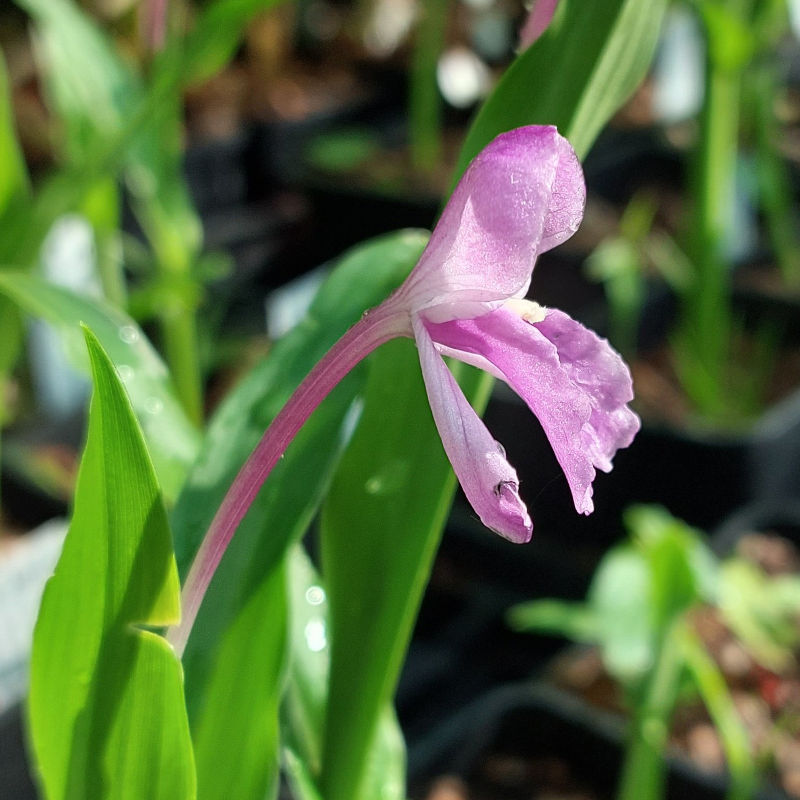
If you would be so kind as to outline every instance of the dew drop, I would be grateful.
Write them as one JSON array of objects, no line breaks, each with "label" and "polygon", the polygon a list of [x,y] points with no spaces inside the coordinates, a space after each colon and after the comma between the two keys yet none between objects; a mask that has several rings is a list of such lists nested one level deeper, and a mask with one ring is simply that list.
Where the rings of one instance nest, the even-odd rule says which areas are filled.
[{"label": "dew drop", "polygon": [[144,405],[145,411],[150,414],[155,415],[160,414],[163,410],[163,403],[161,399],[152,395],[151,397],[146,398]]},{"label": "dew drop", "polygon": [[378,494],[383,487],[383,482],[381,478],[377,476],[373,476],[366,481],[365,487],[366,491],[370,494]]},{"label": "dew drop", "polygon": [[127,344],[132,344],[138,341],[139,337],[139,332],[133,325],[124,325],[119,330],[119,336],[121,340]]},{"label": "dew drop", "polygon": [[307,589],[305,596],[306,600],[310,605],[317,606],[325,602],[325,591],[319,586],[312,586]]},{"label": "dew drop", "polygon": [[313,652],[319,652],[325,649],[327,645],[327,640],[325,622],[321,619],[312,619],[306,625],[304,631],[307,646]]},{"label": "dew drop", "polygon": [[134,377],[135,373],[134,369],[130,365],[122,364],[117,367],[117,372],[120,379],[123,383],[127,383],[131,381]]}]

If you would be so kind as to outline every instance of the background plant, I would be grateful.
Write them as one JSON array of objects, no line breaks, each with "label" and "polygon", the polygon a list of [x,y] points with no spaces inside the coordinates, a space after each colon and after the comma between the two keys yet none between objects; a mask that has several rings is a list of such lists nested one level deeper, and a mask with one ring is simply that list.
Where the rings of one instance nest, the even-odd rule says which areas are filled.
[{"label": "background plant", "polygon": [[700,696],[720,736],[731,778],[728,798],[750,798],[756,786],[756,764],[753,749],[722,674],[692,623],[692,613],[703,606],[714,607],[757,662],[769,669],[780,669],[794,660],[794,649],[800,641],[795,622],[800,606],[800,580],[797,576],[766,577],[756,566],[733,555],[720,561],[709,550],[701,533],[683,524],[661,508],[632,507],[625,517],[630,539],[610,550],[599,564],[584,603],[568,603],[555,600],[535,601],[514,607],[508,617],[517,630],[557,633],[578,642],[598,645],[605,668],[620,687],[629,718],[626,755],[618,792],[618,798],[656,798],[664,796],[665,760],[671,720],[676,707],[693,693]]}]

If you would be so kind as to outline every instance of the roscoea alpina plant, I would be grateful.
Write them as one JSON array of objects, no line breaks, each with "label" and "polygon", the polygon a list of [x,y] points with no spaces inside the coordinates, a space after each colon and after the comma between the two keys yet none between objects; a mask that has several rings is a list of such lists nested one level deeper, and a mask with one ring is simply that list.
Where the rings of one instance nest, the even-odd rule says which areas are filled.
[{"label": "roscoea alpina plant", "polygon": [[441,357],[447,355],[476,366],[507,382],[525,401],[542,425],[568,481],[577,512],[592,512],[592,484],[597,468],[609,471],[615,451],[630,444],[640,424],[627,404],[633,397],[630,373],[619,355],[606,342],[559,310],[546,309],[526,299],[537,255],[569,239],[581,222],[586,190],[580,163],[568,142],[552,126],[527,126],[499,135],[474,160],[453,193],[419,261],[401,287],[347,331],[304,380],[270,426],[236,478],[215,517],[198,552],[183,590],[183,620],[169,636],[179,654],[183,650],[201,601],[227,545],[269,473],[314,409],[349,371],[379,345],[398,336],[415,339],[431,410],[446,452],[468,500],[486,526],[513,542],[529,541],[533,524],[519,493],[519,481],[500,444],[496,442],[464,396]]}]

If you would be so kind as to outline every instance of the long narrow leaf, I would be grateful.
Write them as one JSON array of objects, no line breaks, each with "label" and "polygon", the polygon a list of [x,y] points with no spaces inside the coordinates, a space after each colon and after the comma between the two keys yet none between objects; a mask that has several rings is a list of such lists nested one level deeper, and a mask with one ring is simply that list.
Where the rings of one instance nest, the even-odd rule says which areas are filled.
[{"label": "long narrow leaf", "polygon": [[86,337],[95,385],[87,443],[80,469],[74,515],[55,574],[46,587],[34,636],[30,700],[31,731],[38,769],[48,800],[64,798],[188,800],[194,796],[194,770],[179,662],[163,638],[140,628],[173,624],[179,615],[179,587],[167,520],[155,474],[127,396],[113,366],[97,339],[87,331]]},{"label": "long narrow leaf", "polygon": [[645,75],[653,55],[667,1],[663,0],[561,0],[562,9],[550,29],[511,64],[472,124],[461,153],[457,175],[461,174],[471,159],[501,131],[528,124],[554,124],[567,137],[580,157],[584,158],[599,131],[639,84]]},{"label": "long narrow leaf", "polygon": [[[298,800],[320,800],[318,784],[320,774],[329,667],[328,606],[325,591],[319,576],[301,546],[295,546],[288,555],[291,633],[291,655],[284,701],[284,746],[287,751],[285,762],[287,773]],[[405,800],[405,744],[391,703],[387,702],[379,722],[370,751],[370,760],[366,768],[363,796],[385,800]]]}]

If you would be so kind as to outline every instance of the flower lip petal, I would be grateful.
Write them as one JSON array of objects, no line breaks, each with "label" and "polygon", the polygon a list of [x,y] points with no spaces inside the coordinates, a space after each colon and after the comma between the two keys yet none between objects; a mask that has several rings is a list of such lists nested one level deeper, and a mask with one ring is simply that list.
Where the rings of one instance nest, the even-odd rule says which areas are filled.
[{"label": "flower lip petal", "polygon": [[513,542],[522,543],[530,540],[533,526],[527,510],[518,493],[519,483],[516,473],[506,459],[502,446],[495,441],[469,403],[436,349],[421,319],[415,316],[413,323],[423,376],[433,416],[445,450],[467,498],[483,523],[495,532]]},{"label": "flower lip petal", "polygon": [[427,325],[428,331],[435,342],[449,354],[473,364],[488,362],[523,399],[541,423],[567,479],[577,512],[587,514],[593,510],[592,487],[596,468],[608,470],[616,450],[630,444],[639,426],[638,417],[625,405],[633,397],[630,374],[621,358],[606,342],[560,311],[548,310],[544,321],[529,323],[511,310],[501,309],[477,318]]},{"label": "flower lip petal", "polygon": [[525,296],[537,254],[563,241],[576,230],[582,217],[585,194],[585,186],[580,164],[568,142],[551,126],[527,126],[501,134],[474,159],[454,191],[417,266],[397,293],[413,313],[424,312],[426,319],[436,322],[482,315],[510,297]]}]

